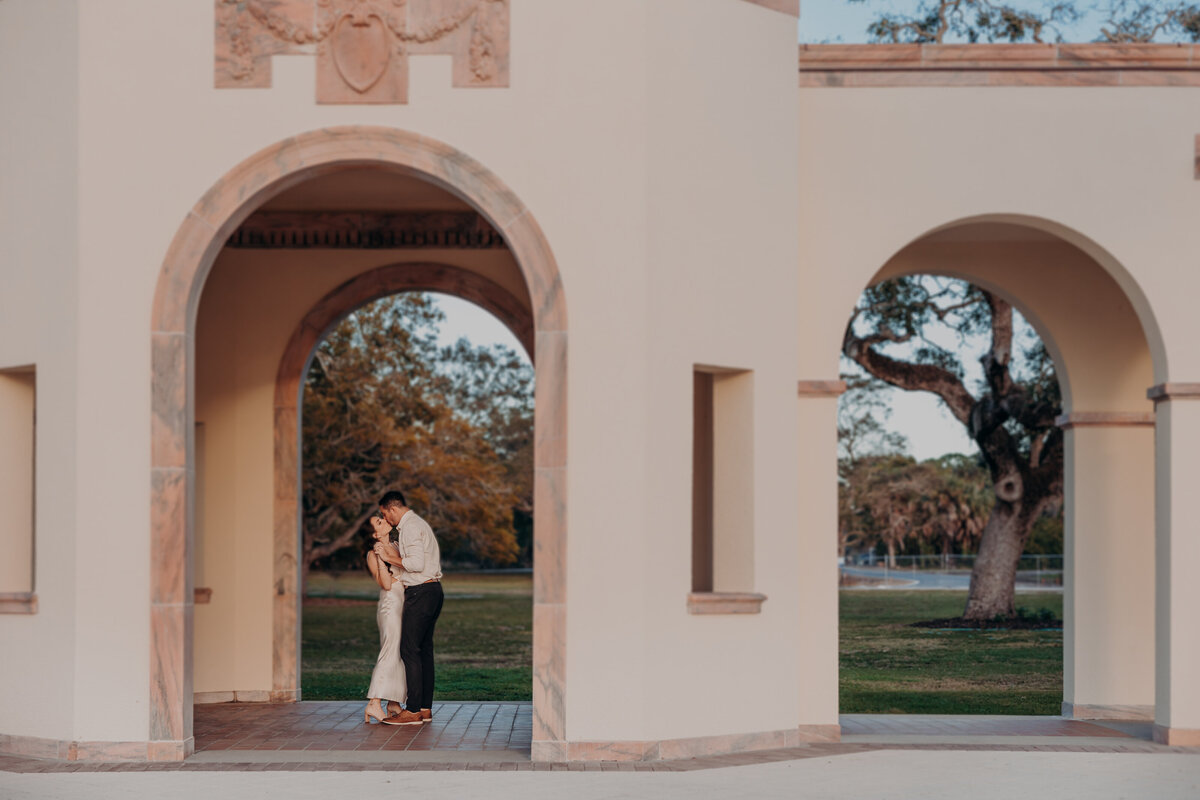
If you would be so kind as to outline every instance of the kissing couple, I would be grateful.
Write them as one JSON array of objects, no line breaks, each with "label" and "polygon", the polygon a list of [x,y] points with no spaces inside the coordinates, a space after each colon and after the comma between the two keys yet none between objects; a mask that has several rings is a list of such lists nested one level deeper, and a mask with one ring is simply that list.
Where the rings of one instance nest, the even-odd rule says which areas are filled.
[{"label": "kissing couple", "polygon": [[373,545],[366,555],[367,567],[380,589],[377,616],[381,645],[368,692],[368,704],[364,712],[364,723],[373,718],[387,725],[418,725],[432,721],[432,706],[435,682],[434,651],[434,630],[444,602],[439,545],[430,526],[408,506],[402,491],[390,490],[379,500],[379,515],[371,517]]}]

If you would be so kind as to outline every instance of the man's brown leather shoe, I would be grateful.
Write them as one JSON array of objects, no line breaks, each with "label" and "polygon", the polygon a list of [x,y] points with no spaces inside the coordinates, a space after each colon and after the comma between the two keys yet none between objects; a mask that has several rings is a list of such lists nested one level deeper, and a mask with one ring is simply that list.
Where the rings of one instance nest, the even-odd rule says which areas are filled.
[{"label": "man's brown leather shoe", "polygon": [[394,725],[408,725],[421,724],[423,720],[421,714],[402,709],[398,714],[382,719],[383,724]]},{"label": "man's brown leather shoe", "polygon": [[423,723],[424,722],[432,722],[432,714],[431,709],[424,709],[424,708],[419,711]]}]

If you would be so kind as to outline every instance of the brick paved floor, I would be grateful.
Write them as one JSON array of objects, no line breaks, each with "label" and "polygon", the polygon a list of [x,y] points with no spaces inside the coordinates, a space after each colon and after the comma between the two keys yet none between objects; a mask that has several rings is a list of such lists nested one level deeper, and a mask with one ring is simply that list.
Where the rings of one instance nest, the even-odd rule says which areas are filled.
[{"label": "brick paved floor", "polygon": [[532,708],[530,703],[507,702],[443,703],[435,705],[433,722],[417,726],[394,726],[363,722],[364,702],[301,702],[288,704],[231,704],[196,705],[194,721],[195,749],[198,754],[230,751],[514,751],[528,757],[532,733]]}]

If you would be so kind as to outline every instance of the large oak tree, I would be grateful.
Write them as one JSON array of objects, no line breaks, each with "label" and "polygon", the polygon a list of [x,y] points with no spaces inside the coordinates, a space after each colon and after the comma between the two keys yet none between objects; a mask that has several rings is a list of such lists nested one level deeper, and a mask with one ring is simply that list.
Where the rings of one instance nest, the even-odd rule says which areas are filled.
[{"label": "large oak tree", "polygon": [[[981,536],[964,617],[983,620],[1014,615],[1015,571],[1034,524],[1048,511],[1060,505],[1063,491],[1063,433],[1054,423],[1061,407],[1059,388],[1051,361],[1040,342],[1028,349],[1020,372],[1014,368],[1014,321],[1012,305],[994,294],[960,281],[927,277],[907,277],[879,283],[865,291],[844,334],[843,354],[872,376],[902,390],[931,392],[940,398],[978,446],[989,471],[995,502]],[[984,379],[978,387],[969,387],[959,352],[940,345],[930,334],[936,326],[944,326],[964,337],[985,335],[990,343],[980,362]]]}]

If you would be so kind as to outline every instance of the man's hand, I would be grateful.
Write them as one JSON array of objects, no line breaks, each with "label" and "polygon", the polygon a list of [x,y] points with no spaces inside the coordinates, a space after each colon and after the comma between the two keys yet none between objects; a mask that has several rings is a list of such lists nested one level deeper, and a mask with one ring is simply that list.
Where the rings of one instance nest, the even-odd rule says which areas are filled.
[{"label": "man's hand", "polygon": [[374,546],[373,550],[379,558],[388,563],[395,566],[402,567],[402,560],[399,552],[397,548],[389,543],[377,542]]}]

